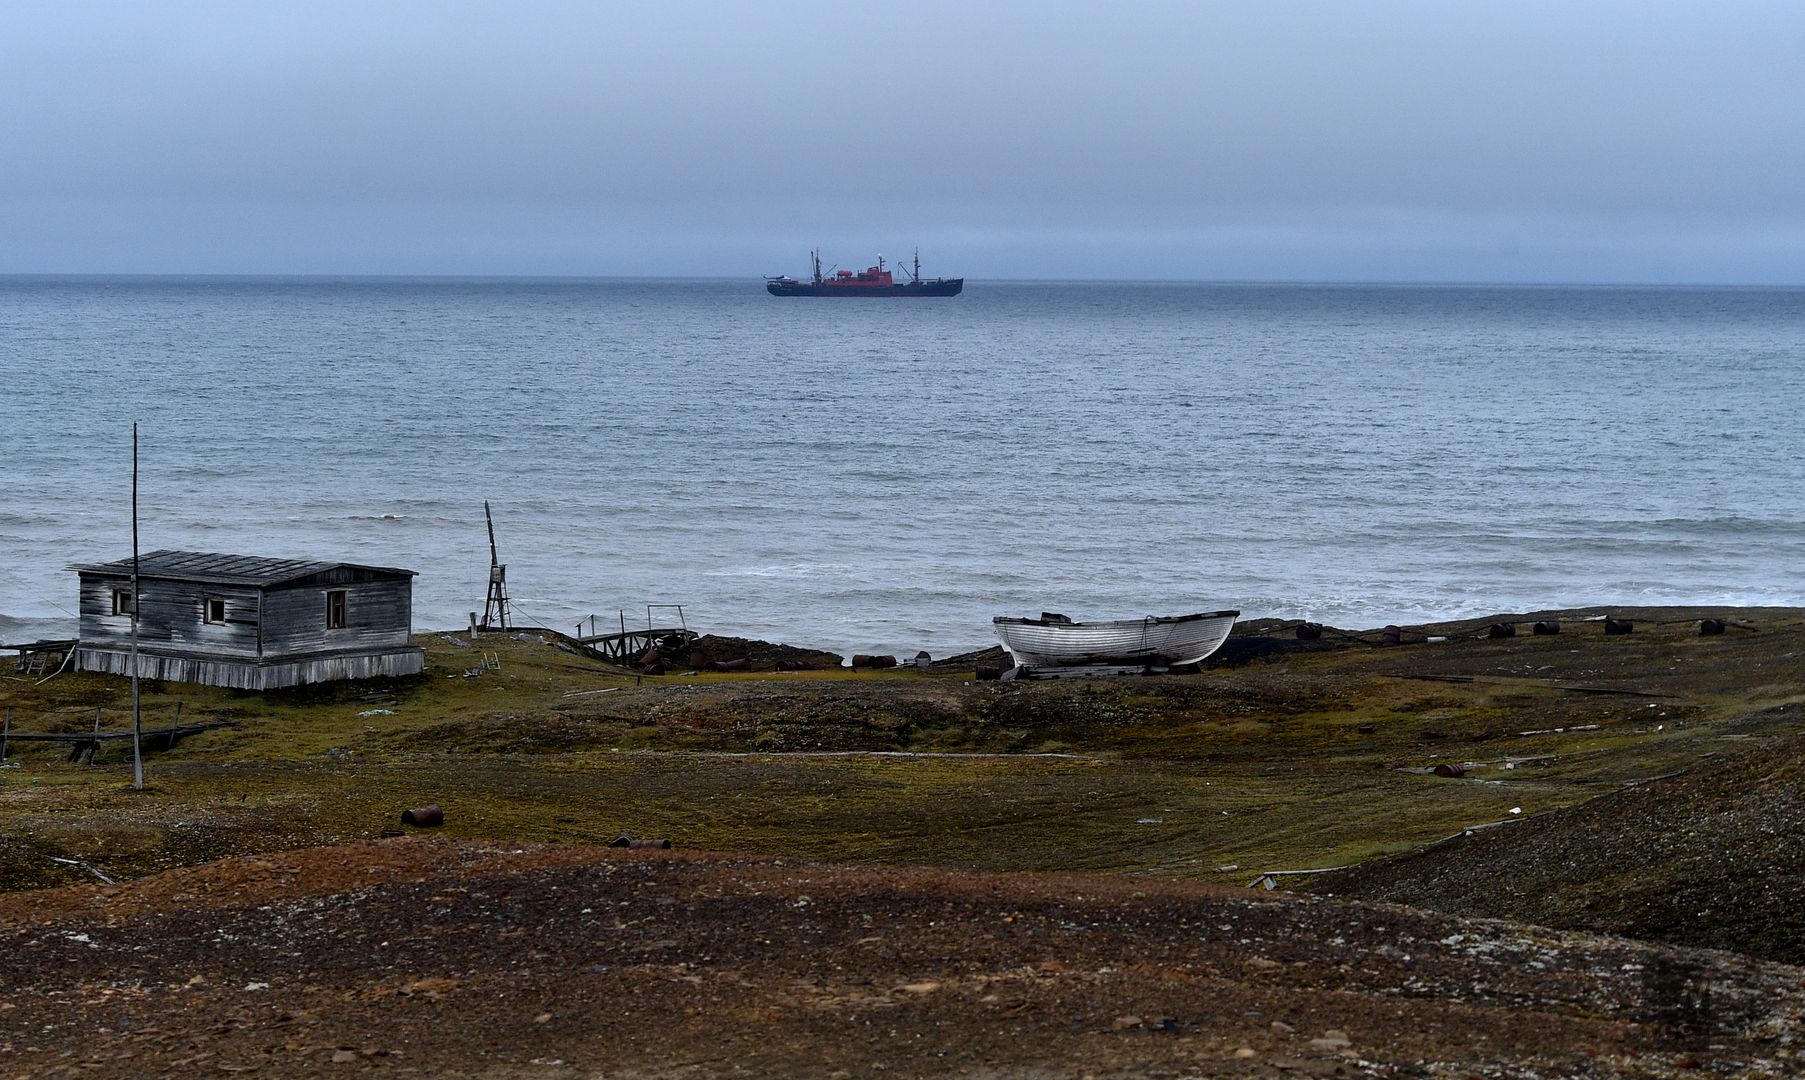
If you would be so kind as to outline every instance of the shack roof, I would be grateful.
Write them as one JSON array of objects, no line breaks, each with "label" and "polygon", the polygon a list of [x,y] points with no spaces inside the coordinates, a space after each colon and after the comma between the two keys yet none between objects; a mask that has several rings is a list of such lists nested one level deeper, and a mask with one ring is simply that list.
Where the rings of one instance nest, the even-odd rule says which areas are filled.
[{"label": "shack roof", "polygon": [[[139,576],[218,584],[271,586],[289,583],[341,568],[360,570],[381,575],[416,576],[416,571],[339,562],[281,559],[253,556],[197,552],[166,549],[140,555]],[[133,570],[133,559],[126,558],[106,563],[72,564],[67,568],[82,573],[129,576]]]}]

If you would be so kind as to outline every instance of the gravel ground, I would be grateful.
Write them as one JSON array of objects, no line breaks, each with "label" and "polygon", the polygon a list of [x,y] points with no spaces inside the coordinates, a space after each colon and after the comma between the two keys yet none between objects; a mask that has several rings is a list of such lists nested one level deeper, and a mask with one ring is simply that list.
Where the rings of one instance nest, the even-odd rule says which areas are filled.
[{"label": "gravel ground", "polygon": [[285,1075],[364,1071],[484,1077],[795,1075],[1149,1076],[1294,1075],[1504,1077],[1797,1075],[1805,970],[1729,955],[1377,905],[1118,876],[1014,874],[844,866],[774,858],[411,838],[227,860],[111,887],[89,886],[9,895],[0,925],[0,1070],[11,1076],[177,1076],[245,1072]]},{"label": "gravel ground", "polygon": [[[1318,878],[1302,886],[1312,891],[1725,949],[1797,964],[1805,959],[1805,737],[1794,737],[1738,755],[1726,762],[1634,787],[1515,824]],[[1782,707],[1797,725],[1805,705]]]}]

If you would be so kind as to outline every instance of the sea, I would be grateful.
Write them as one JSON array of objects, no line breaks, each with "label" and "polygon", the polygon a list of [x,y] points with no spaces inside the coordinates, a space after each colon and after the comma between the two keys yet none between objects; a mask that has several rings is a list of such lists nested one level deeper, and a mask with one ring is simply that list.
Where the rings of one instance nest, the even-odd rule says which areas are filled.
[{"label": "sea", "polygon": [[0,294],[0,642],[72,633],[78,589],[68,564],[124,558],[132,551],[133,422],[138,425],[140,546],[356,562],[415,569],[415,629],[457,629],[484,603],[490,557],[485,501],[520,625],[564,630],[675,624],[729,634],[848,652],[949,655],[993,643],[991,617],[1057,611],[1081,620],[1218,610],[1360,627],[1584,605],[1805,605],[1805,289],[968,282],[962,297],[900,301],[770,298],[758,280],[5,277]]}]

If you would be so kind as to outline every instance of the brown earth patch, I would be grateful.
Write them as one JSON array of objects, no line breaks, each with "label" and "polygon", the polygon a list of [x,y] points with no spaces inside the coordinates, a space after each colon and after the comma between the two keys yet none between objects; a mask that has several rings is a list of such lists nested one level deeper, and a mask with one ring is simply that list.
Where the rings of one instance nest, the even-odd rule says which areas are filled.
[{"label": "brown earth patch", "polygon": [[0,1051],[12,1076],[147,1076],[248,1071],[280,1076],[338,1069],[455,1076],[628,1075],[1282,1075],[1542,1077],[1785,1074],[1805,1004],[1804,971],[1727,956],[1378,906],[1119,877],[851,867],[789,859],[411,839],[227,860],[116,886],[11,895],[0,919]]}]

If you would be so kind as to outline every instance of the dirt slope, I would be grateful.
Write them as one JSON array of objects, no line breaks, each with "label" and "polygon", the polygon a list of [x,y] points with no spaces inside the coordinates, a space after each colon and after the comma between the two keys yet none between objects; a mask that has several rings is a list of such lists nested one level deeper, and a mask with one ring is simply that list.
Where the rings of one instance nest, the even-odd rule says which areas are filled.
[{"label": "dirt slope", "polygon": [[[1792,963],[1805,963],[1805,738],[1793,737],[1718,764],[1630,788],[1536,818],[1313,879],[1310,891],[1725,949]],[[1805,705],[1784,708],[1805,715]]]},{"label": "dirt slope", "polygon": [[406,839],[238,859],[164,873],[126,885],[12,894],[0,912],[0,1064],[10,1076],[165,1076],[385,1072],[451,1076],[973,1075],[977,1076],[1376,1075],[1428,1076],[1789,1075],[1805,1005],[1805,970],[1723,955],[1404,910],[1185,883],[1110,877],[848,867],[786,859]]}]

